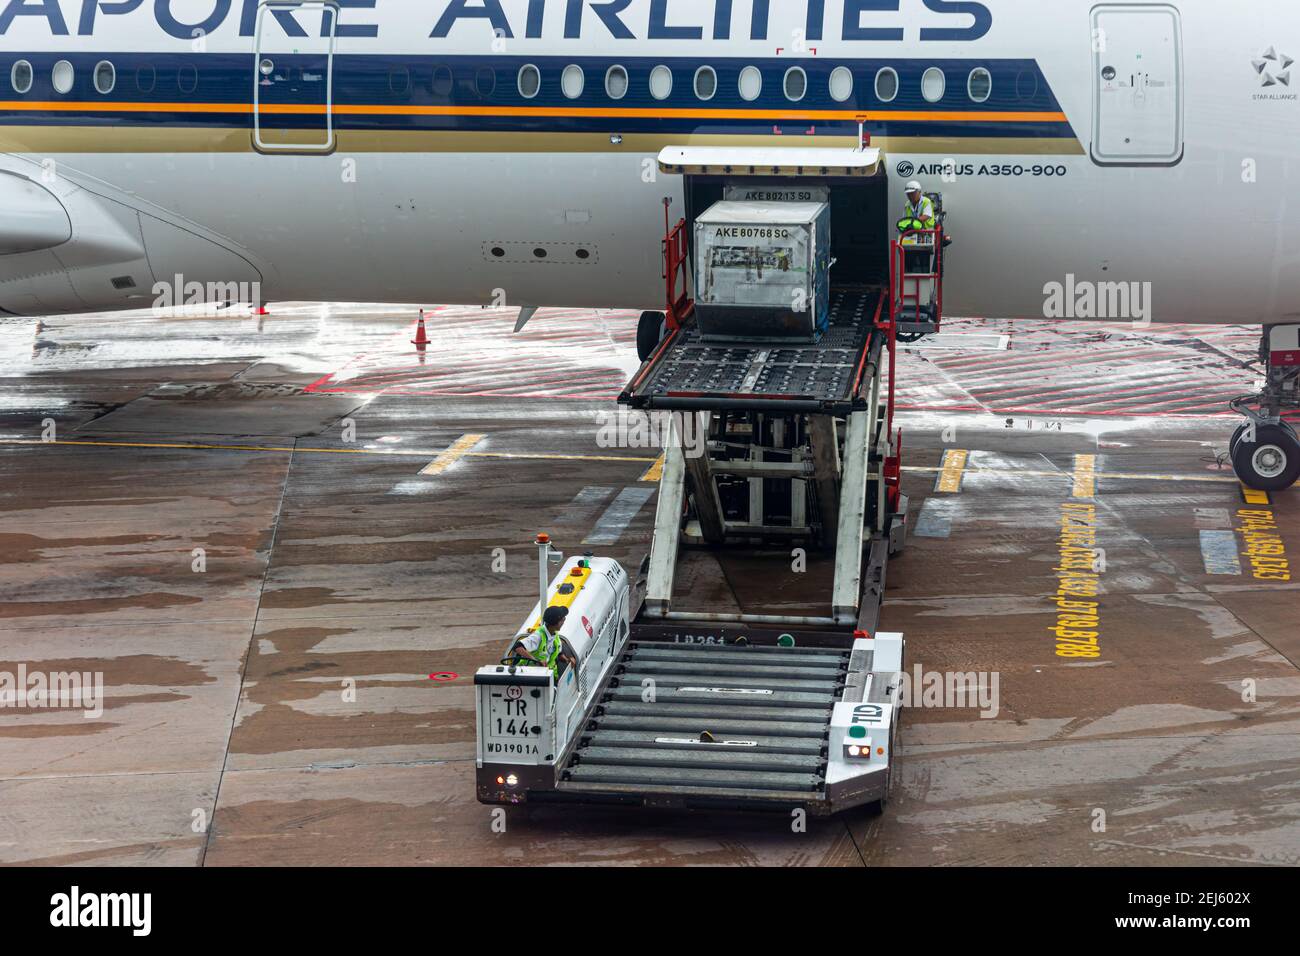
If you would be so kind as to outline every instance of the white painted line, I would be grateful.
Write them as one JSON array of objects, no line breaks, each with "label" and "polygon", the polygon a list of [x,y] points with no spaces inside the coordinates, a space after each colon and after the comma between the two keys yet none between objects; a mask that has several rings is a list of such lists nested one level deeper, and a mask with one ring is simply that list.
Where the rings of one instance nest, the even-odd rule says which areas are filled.
[{"label": "white painted line", "polygon": [[1200,530],[1200,543],[1206,575],[1242,575],[1242,570],[1240,560],[1238,539],[1235,531],[1209,530]]},{"label": "white painted line", "polygon": [[917,519],[913,534],[920,537],[941,538],[949,538],[951,531],[951,519],[953,499],[947,499],[927,498],[923,504]]},{"label": "white painted line", "polygon": [[654,488],[627,487],[622,491],[603,513],[591,535],[584,540],[583,544],[607,546],[615,544],[645,504],[656,493]]},{"label": "white painted line", "polygon": [[600,503],[613,494],[615,489],[611,487],[586,486],[571,500],[570,507],[575,508],[591,508]]}]

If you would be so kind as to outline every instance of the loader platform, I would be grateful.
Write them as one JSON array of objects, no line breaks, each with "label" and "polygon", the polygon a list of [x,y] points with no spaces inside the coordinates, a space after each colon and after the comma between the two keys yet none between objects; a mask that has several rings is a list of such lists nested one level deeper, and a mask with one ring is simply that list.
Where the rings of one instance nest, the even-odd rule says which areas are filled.
[{"label": "loader platform", "polygon": [[862,390],[870,353],[884,340],[879,325],[888,300],[885,289],[877,287],[834,289],[831,295],[829,328],[818,342],[804,343],[759,341],[731,343],[705,342],[693,322],[673,330],[620,396],[620,402],[634,408],[648,410],[724,410],[740,408],[789,413],[847,414],[866,405]]}]

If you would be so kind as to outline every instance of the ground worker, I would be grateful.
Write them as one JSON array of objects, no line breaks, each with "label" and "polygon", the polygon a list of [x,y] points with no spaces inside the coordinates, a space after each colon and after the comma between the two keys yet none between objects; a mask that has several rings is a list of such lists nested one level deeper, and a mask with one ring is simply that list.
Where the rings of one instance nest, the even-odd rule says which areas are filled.
[{"label": "ground worker", "polygon": [[906,185],[907,204],[903,218],[899,220],[897,227],[900,233],[921,229],[934,229],[937,225],[934,204],[932,200],[924,194],[920,182],[913,180]]},{"label": "ground worker", "polygon": [[559,671],[558,664],[562,660],[570,667],[576,667],[576,662],[573,657],[563,652],[562,640],[559,635],[568,614],[568,608],[558,605],[554,605],[546,608],[539,626],[528,634],[518,639],[514,651],[517,656],[530,659],[543,666],[550,668],[554,677],[558,680]]}]

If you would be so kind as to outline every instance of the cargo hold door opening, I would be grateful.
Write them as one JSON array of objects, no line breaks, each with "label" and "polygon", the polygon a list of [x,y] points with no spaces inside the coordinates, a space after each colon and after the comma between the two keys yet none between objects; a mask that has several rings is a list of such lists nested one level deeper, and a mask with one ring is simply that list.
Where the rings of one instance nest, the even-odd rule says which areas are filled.
[{"label": "cargo hold door opening", "polygon": [[258,7],[253,57],[253,145],[257,150],[270,153],[328,153],[334,149],[336,140],[333,122],[333,70],[339,7],[333,0],[269,0]]}]

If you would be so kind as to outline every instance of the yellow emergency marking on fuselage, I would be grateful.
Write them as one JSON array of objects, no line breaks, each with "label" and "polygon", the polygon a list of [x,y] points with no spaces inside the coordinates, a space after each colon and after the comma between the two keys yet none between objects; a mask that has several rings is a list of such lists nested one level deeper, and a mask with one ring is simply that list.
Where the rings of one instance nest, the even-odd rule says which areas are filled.
[{"label": "yellow emergency marking on fuselage", "polygon": [[1097,476],[1095,455],[1076,455],[1073,476],[1073,498],[1095,498]]},{"label": "yellow emergency marking on fuselage", "polygon": [[657,482],[661,480],[666,457],[666,453],[662,453],[646,471],[641,476],[638,480],[641,482]]},{"label": "yellow emergency marking on fuselage", "polygon": [[[571,608],[574,602],[584,589],[590,578],[591,568],[577,568],[581,571],[581,575],[575,575],[570,572],[565,577],[553,590],[548,593],[547,607],[560,606]],[[560,593],[560,589],[565,583],[574,584],[573,588],[568,594]],[[542,624],[541,614],[534,621],[531,629],[535,629]],[[546,608],[542,608],[543,614]]]},{"label": "yellow emergency marking on fuselage", "polygon": [[960,493],[962,480],[969,457],[969,450],[948,449],[945,453],[942,466],[935,491],[943,493]]},{"label": "yellow emergency marking on fuselage", "polygon": [[1095,504],[1085,502],[1067,501],[1062,503],[1058,547],[1060,560],[1054,570],[1058,580],[1058,589],[1053,597],[1057,618],[1056,624],[1049,629],[1056,637],[1056,657],[1091,659],[1100,658],[1100,627],[1099,606],[1100,579],[1104,566],[1103,554],[1098,546]]},{"label": "yellow emergency marking on fuselage", "polygon": [[1238,509],[1237,518],[1241,525],[1237,530],[1246,543],[1245,555],[1251,566],[1253,577],[1261,581],[1290,582],[1292,577],[1284,541],[1272,509]]},{"label": "yellow emergency marking on fuselage", "polygon": [[1271,500],[1269,494],[1265,491],[1249,488],[1243,484],[1241,487],[1241,492],[1243,500],[1246,504],[1267,506],[1271,505]]},{"label": "yellow emergency marking on fuselage", "polygon": [[427,466],[418,473],[423,476],[435,476],[443,473],[449,467],[464,456],[476,445],[487,436],[480,434],[465,434]]}]

